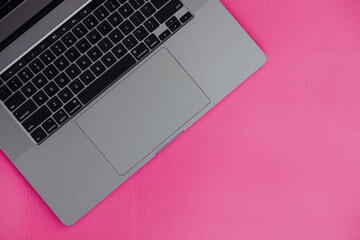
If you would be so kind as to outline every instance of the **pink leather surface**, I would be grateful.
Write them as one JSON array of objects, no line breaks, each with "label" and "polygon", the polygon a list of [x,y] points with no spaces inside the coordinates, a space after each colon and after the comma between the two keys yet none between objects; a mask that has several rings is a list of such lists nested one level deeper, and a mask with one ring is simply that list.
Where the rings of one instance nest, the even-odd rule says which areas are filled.
[{"label": "pink leather surface", "polygon": [[65,228],[4,155],[0,156],[0,240],[25,239],[178,239],[287,239],[359,240],[360,234],[360,1],[356,0],[221,0],[265,52],[268,58],[267,64],[206,115],[75,225]]}]

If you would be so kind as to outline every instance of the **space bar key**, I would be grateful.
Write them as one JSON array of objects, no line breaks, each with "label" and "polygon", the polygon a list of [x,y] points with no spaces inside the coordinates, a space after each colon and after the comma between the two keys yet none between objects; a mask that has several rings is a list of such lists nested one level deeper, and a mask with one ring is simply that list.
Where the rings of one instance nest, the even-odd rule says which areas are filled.
[{"label": "space bar key", "polygon": [[83,91],[78,95],[79,100],[85,105],[89,103],[91,101],[115,82],[124,74],[135,65],[136,61],[130,54],[128,54],[120,60],[113,66],[101,76],[98,78],[92,83]]}]

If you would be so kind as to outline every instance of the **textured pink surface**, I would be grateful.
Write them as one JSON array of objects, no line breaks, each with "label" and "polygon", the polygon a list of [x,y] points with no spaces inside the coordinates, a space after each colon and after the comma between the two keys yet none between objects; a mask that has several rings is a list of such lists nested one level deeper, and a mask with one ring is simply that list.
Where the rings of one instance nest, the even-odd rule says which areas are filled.
[{"label": "textured pink surface", "polygon": [[222,0],[224,4],[255,40],[268,56],[267,64],[204,117],[75,225],[65,228],[4,155],[0,157],[0,240],[25,239],[240,239],[295,239],[360,240],[360,2],[356,0]]}]

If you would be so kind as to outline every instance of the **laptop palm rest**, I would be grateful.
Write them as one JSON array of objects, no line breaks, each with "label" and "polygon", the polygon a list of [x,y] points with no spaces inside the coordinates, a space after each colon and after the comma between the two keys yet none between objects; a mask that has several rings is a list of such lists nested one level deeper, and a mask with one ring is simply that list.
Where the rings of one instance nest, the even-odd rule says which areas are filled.
[{"label": "laptop palm rest", "polygon": [[124,175],[143,159],[168,140],[185,124],[204,108],[210,102],[208,98],[166,49],[162,49],[142,66],[77,119],[77,123],[82,130],[117,171],[120,175]]}]

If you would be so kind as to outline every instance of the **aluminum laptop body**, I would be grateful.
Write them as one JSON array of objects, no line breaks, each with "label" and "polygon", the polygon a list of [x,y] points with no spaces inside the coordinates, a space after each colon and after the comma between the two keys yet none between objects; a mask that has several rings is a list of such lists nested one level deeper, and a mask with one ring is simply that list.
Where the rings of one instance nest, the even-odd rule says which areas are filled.
[{"label": "aluminum laptop body", "polygon": [[[120,0],[100,1],[96,7],[102,6],[103,11],[85,8],[94,1],[78,0],[65,0],[59,2],[31,26],[6,44],[0,53],[0,95],[4,100],[0,102],[0,147],[16,167],[64,224],[71,225],[75,223],[171,142],[264,64],[267,58],[255,43],[218,0],[149,0]],[[39,46],[46,39],[50,39],[44,47],[54,59],[42,52],[34,61],[31,54],[35,46]],[[15,23],[11,13],[0,21],[0,30]],[[83,54],[80,42],[82,31],[86,31],[85,42],[91,42]],[[126,33],[128,26],[116,25],[119,19],[135,26],[131,33]],[[63,26],[68,27],[63,38],[53,34]],[[28,71],[16,69],[16,77],[11,70],[16,63]],[[81,53],[70,62],[73,41],[75,52]],[[83,17],[87,28],[75,29]],[[60,76],[70,78],[69,82],[63,85]],[[131,6],[131,16],[126,20],[128,9],[122,6]],[[35,7],[36,0],[29,0],[22,4],[32,2]],[[66,24],[73,21],[72,30]],[[32,60],[20,62],[27,56]],[[97,24],[95,30],[90,29],[92,24]],[[14,94],[25,98],[20,101]],[[99,44],[98,52],[92,49]],[[21,6],[11,12],[21,11]],[[106,32],[110,25],[112,33]],[[161,26],[153,26],[154,21]],[[47,84],[42,87],[43,79]],[[89,20],[90,15],[96,16]],[[97,54],[101,55],[97,61]]]}]

